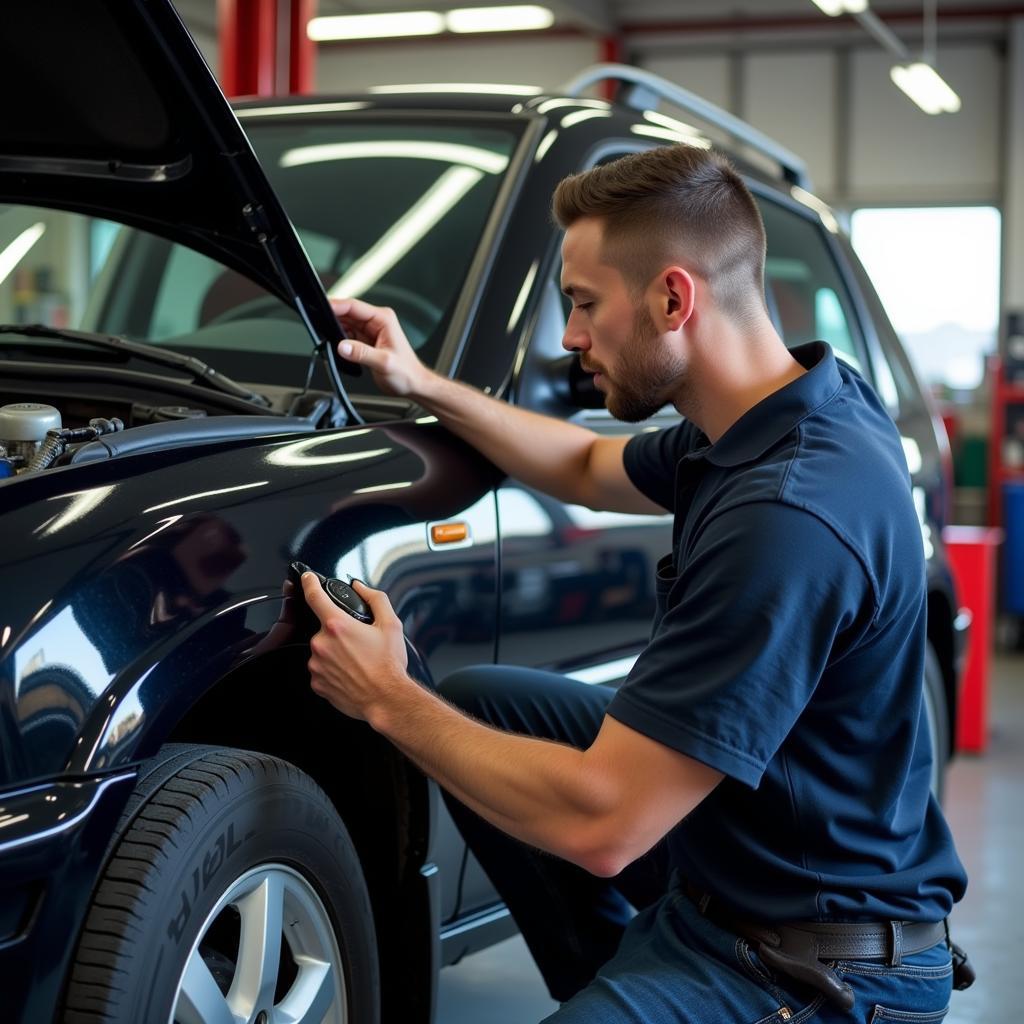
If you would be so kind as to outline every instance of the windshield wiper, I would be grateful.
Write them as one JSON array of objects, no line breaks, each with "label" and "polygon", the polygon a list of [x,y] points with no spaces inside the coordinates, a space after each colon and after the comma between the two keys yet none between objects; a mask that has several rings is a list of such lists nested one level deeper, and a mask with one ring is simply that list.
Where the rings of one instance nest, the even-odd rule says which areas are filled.
[{"label": "windshield wiper", "polygon": [[67,340],[109,350],[119,351],[131,356],[159,365],[189,371],[194,382],[203,384],[214,390],[267,407],[271,404],[268,398],[248,389],[215,370],[200,359],[148,344],[129,340],[119,336],[51,327],[40,324],[12,325],[0,325],[0,334],[13,334],[26,336]]}]

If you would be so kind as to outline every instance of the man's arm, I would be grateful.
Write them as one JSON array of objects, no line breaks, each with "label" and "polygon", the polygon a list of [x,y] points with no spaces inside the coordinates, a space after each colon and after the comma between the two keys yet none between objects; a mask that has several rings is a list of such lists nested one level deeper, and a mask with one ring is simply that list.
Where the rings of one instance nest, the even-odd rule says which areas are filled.
[{"label": "man's arm", "polygon": [[408,677],[401,625],[382,592],[354,583],[375,614],[373,626],[359,623],[334,607],[312,575],[302,580],[307,601],[320,619],[324,630],[313,639],[310,665],[312,688],[344,713],[367,721],[462,802],[504,832],[604,876],[614,875],[649,849],[707,796],[723,777],[721,773],[652,740],[613,719],[606,718],[593,745],[585,751],[553,742],[506,733],[474,721]]},{"label": "man's arm", "polygon": [[626,475],[621,453],[630,437],[603,437],[583,427],[516,407],[437,374],[421,363],[402,331],[394,312],[355,300],[334,300],[334,309],[352,340],[338,347],[342,357],[366,366],[384,392],[410,397],[435,414],[445,427],[472,445],[510,477],[564,501],[596,509],[625,512],[658,513],[666,511],[639,492]]}]

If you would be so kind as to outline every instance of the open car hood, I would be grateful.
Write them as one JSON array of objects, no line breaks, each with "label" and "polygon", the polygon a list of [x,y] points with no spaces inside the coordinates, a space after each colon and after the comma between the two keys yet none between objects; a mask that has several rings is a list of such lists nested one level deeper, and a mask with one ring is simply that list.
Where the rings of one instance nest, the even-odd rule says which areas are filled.
[{"label": "open car hood", "polygon": [[0,123],[0,201],[61,208],[135,225],[194,248],[248,276],[297,310],[328,360],[338,387],[332,343],[343,336],[317,275],[222,92],[169,0],[8,0],[4,2],[0,38],[0,95],[7,97]]}]

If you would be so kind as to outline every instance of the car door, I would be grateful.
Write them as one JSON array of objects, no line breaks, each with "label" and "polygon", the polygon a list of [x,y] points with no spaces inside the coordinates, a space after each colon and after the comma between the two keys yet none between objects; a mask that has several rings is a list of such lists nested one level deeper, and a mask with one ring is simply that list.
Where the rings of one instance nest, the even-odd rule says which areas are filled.
[{"label": "car door", "polygon": [[[591,509],[559,500],[509,479],[498,488],[501,563],[498,656],[499,662],[560,671],[592,683],[620,683],[648,639],[655,603],[653,584],[656,561],[670,549],[670,516],[625,514]],[[560,267],[555,265],[543,283],[537,317],[514,383],[513,398],[522,407],[551,412],[544,386],[536,386],[536,378],[544,378],[552,361],[566,354],[560,345],[568,312],[558,285]],[[678,421],[678,414],[669,406],[641,425],[619,421],[604,408],[565,411],[571,421],[604,436],[621,436],[660,428]]]},{"label": "car door", "polygon": [[[561,501],[509,478],[498,487],[500,603],[497,662],[558,671],[588,683],[616,685],[622,681],[648,640],[655,607],[654,572],[658,559],[671,548],[671,515],[629,515],[595,510]],[[567,314],[558,285],[560,267],[557,260],[540,283],[536,313],[518,357],[509,399],[524,408],[565,417],[603,435],[619,435],[660,428],[678,421],[678,414],[669,407],[642,425],[627,424],[615,419],[604,408],[575,410],[552,403],[549,375],[551,362],[566,355],[561,345]],[[494,901],[494,889],[473,855],[467,854],[459,913],[469,912]]]}]

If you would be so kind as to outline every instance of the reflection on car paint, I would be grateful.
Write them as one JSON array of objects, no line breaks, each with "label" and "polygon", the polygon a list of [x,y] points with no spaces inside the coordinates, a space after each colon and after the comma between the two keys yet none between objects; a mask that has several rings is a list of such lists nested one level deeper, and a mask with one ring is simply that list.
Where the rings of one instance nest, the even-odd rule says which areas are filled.
[{"label": "reflection on car paint", "polygon": [[113,485],[106,485],[60,495],[51,496],[47,501],[57,501],[65,498],[70,499],[66,507],[43,522],[33,531],[33,535],[45,537],[86,516],[110,496],[114,489]]}]

